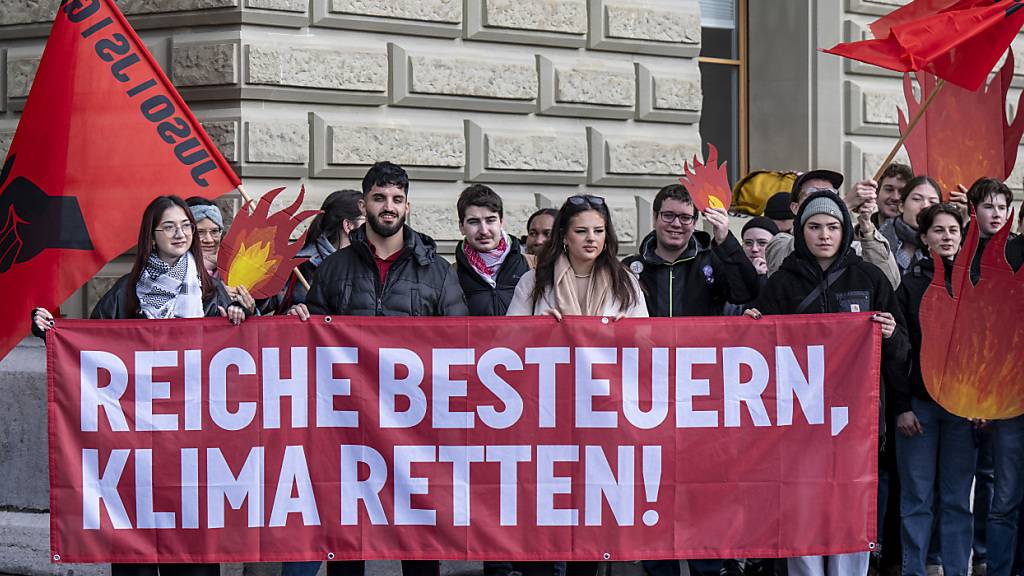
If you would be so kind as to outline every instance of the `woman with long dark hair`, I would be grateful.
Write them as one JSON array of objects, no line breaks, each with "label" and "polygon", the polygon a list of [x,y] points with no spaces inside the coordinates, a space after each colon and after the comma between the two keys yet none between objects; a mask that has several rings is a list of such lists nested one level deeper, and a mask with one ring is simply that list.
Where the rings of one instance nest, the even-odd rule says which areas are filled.
[{"label": "woman with long dark hair", "polygon": [[[120,278],[95,306],[91,314],[92,319],[145,319],[190,318],[208,316],[227,316],[233,324],[238,324],[246,318],[246,311],[239,302],[231,300],[220,281],[211,277],[203,265],[203,256],[200,244],[195,238],[196,222],[186,203],[178,196],[160,196],[153,200],[144,211],[138,237],[135,260],[130,273]],[[111,576],[180,576],[219,576],[218,564],[112,564]],[[33,310],[33,332],[41,337],[53,327],[53,316],[43,308]]]},{"label": "woman with long dark hair", "polygon": [[648,313],[643,294],[636,279],[617,259],[618,241],[608,207],[601,196],[577,195],[567,199],[556,215],[550,239],[539,254],[536,268],[522,276],[506,315],[551,315],[560,320],[563,315],[630,317],[647,317]]}]

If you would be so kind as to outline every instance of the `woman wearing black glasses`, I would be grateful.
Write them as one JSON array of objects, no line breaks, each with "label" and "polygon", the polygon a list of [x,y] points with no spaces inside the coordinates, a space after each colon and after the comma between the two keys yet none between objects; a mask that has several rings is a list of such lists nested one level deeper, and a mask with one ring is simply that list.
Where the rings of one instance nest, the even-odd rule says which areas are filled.
[{"label": "woman wearing black glasses", "polygon": [[551,315],[560,320],[563,315],[610,316],[615,318],[648,316],[644,297],[635,278],[617,259],[618,242],[608,208],[602,197],[588,195],[571,196],[563,205],[554,220],[551,238],[539,254],[536,269],[526,273],[518,284],[506,315]]}]

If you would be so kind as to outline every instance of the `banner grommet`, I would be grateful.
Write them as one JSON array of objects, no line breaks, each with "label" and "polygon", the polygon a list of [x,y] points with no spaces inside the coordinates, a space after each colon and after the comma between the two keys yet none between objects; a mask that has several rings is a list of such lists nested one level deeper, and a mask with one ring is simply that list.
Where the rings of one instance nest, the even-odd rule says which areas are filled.
[{"label": "banner grommet", "polygon": [[55,562],[59,562],[61,561],[61,557],[60,554],[54,554],[53,557],[53,561]]},{"label": "banner grommet", "polygon": [[325,316],[324,318],[324,322],[328,324],[330,324],[332,321],[332,317],[330,316]]},{"label": "banner grommet", "polygon": [[332,552],[328,552],[326,557],[327,557],[328,560],[332,560],[335,558],[335,554]]},{"label": "banner grommet", "polygon": [[[607,561],[611,559],[611,554],[607,552],[606,552],[602,554],[603,560]],[[605,319],[603,320],[608,320],[606,319]]]}]

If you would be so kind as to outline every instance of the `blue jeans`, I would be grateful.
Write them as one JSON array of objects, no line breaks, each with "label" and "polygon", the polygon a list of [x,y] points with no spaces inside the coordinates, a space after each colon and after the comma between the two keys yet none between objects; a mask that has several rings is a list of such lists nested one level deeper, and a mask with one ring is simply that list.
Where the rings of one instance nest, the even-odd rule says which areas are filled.
[{"label": "blue jeans", "polygon": [[903,558],[902,575],[907,576],[925,576],[927,555],[934,519],[934,504],[938,485],[938,500],[942,521],[939,525],[942,561],[945,575],[950,576],[967,576],[973,538],[973,519],[971,511],[971,493],[977,456],[972,422],[950,413],[933,401],[913,398],[912,408],[924,432],[911,438],[899,433],[896,439],[897,460],[901,486],[901,503]]},{"label": "blue jeans", "polygon": [[305,562],[283,562],[281,569],[281,576],[316,576],[321,566],[322,561],[307,561]]},{"label": "blue jeans", "polygon": [[987,526],[987,567],[989,576],[1009,576],[1013,561],[1020,507],[1024,486],[1022,482],[1022,465],[1024,465],[1024,415],[1012,419],[995,421],[992,426],[993,459],[994,473],[993,496]]},{"label": "blue jeans", "polygon": [[992,501],[994,476],[993,463],[993,448],[991,431],[986,429],[976,431],[978,450],[977,468],[975,475],[974,515],[975,523],[973,551],[974,555],[973,562],[977,564],[987,562],[987,520]]}]

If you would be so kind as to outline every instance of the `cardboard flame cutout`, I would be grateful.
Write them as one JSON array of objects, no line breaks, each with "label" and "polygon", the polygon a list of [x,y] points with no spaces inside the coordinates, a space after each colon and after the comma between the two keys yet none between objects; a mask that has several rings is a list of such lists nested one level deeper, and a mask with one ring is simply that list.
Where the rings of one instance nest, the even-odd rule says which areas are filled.
[{"label": "cardboard flame cutout", "polygon": [[965,418],[1004,419],[1024,414],[1024,384],[1016,351],[1024,347],[1024,328],[1020,321],[1024,316],[1024,274],[1015,275],[1005,257],[1005,248],[1010,232],[1009,224],[989,240],[981,259],[979,283],[975,286],[970,280],[970,266],[980,241],[976,221],[953,268],[951,284],[952,298],[945,286],[943,263],[934,255],[936,273],[921,302],[920,317],[922,336],[920,359],[923,380],[930,395],[948,411]]},{"label": "cardboard flame cutout", "polygon": [[304,197],[304,185],[294,202],[271,216],[269,212],[271,204],[284,188],[271,190],[261,197],[251,215],[245,206],[238,212],[227,236],[223,239],[218,257],[218,267],[223,281],[229,286],[245,286],[254,298],[258,299],[273,296],[284,286],[293,268],[305,260],[294,256],[305,243],[306,233],[294,242],[289,242],[290,236],[297,226],[307,219],[317,214],[317,210],[309,210],[296,214]]},{"label": "cardboard flame cutout", "polygon": [[[1016,162],[1018,146],[1024,133],[1024,115],[1020,112],[1024,103],[1024,92],[1018,99],[1015,118],[1011,122],[1006,119],[1007,99],[1014,72],[1013,52],[1009,51],[1005,63],[988,86],[973,92],[948,83],[937,95],[915,128],[906,139],[905,144],[914,172],[918,174],[928,174],[942,185],[942,193],[945,197],[960,184],[968,187],[979,178],[985,176],[1003,180],[1009,177]],[[915,98],[910,74],[904,74],[904,93],[910,117],[914,117],[926,99],[936,88],[937,78],[929,73],[917,72],[916,78],[921,89],[921,99]],[[899,123],[901,135],[906,133],[908,124],[907,116],[899,110]]]},{"label": "cardboard flame cutout", "polygon": [[689,163],[684,164],[685,176],[681,177],[680,181],[688,190],[698,211],[703,211],[709,208],[721,208],[727,210],[731,207],[732,193],[728,181],[727,162],[717,165],[717,150],[715,145],[708,143],[709,152],[706,163],[699,162],[695,154],[692,163],[692,170]]}]

